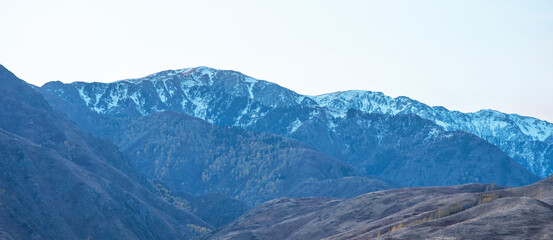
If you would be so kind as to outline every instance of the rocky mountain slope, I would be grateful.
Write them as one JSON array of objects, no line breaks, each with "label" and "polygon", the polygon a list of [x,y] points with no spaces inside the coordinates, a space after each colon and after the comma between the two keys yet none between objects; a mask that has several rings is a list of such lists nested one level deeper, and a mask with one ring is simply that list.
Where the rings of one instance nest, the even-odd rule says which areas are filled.
[{"label": "rocky mountain slope", "polygon": [[497,146],[534,173],[542,177],[546,177],[553,173],[552,163],[553,159],[553,124],[530,117],[521,116],[516,114],[507,114],[492,110],[483,110],[472,113],[464,113],[457,111],[451,111],[441,107],[432,107],[406,97],[391,98],[379,92],[361,91],[345,91],[310,97],[321,106],[335,110],[343,115],[350,109],[354,109],[370,113],[395,114],[415,114],[432,121],[441,126],[446,130],[459,130],[472,133],[484,139]]},{"label": "rocky mountain slope", "polygon": [[332,120],[332,129],[327,127],[325,123],[329,121],[325,114],[326,109],[305,107],[296,109],[284,108],[276,108],[257,121],[251,128],[258,131],[270,131],[277,134],[286,135],[289,127],[288,123],[296,121],[301,122],[289,136],[309,144],[318,150],[348,162],[367,175],[375,175],[401,183],[405,186],[422,186],[451,185],[475,182],[488,183],[493,181],[502,185],[519,186],[532,183],[540,179],[533,175],[495,146],[471,134],[459,131],[447,132],[432,122],[413,115],[399,115],[369,114],[354,110],[351,110],[342,118]]},{"label": "rocky mountain slope", "polygon": [[146,180],[130,166],[129,159],[110,143],[83,132],[63,115],[54,109],[35,91],[27,84],[0,65],[0,155],[3,159],[0,163],[0,204],[3,206],[0,211],[0,237],[8,239],[174,239],[180,238],[185,239],[200,235],[213,227],[192,214],[170,204],[160,198],[145,187]]},{"label": "rocky mountain slope", "polygon": [[537,183],[523,187],[508,189],[497,189],[489,185],[473,184],[449,187],[406,188],[369,193],[350,199],[309,198],[299,199],[285,198],[271,201],[251,210],[234,222],[203,238],[206,239],[550,239],[553,234],[553,228],[550,221],[553,217],[553,178],[549,177]]},{"label": "rocky mountain slope", "polygon": [[[163,71],[140,79],[131,79],[110,83],[90,83],[78,82],[67,84],[52,82],[45,84],[42,89],[62,97],[69,102],[80,107],[85,107],[102,114],[116,117],[141,116],[167,110],[181,112],[197,117],[218,125],[237,126],[250,129],[269,112],[276,108],[322,107],[326,109],[322,114],[327,120],[321,123],[330,129],[334,129],[335,123],[345,116],[349,109],[354,109],[369,113],[396,114],[414,114],[432,121],[446,130],[459,130],[475,134],[497,146],[518,162],[539,176],[544,177],[553,173],[553,124],[533,118],[487,110],[471,113],[463,113],[456,111],[450,111],[442,107],[431,107],[406,97],[391,98],[378,92],[360,91],[347,91],[315,96],[304,96],[269,82],[255,79],[234,71],[218,70],[205,67]],[[292,134],[303,122],[293,119],[288,123],[288,135]],[[263,131],[271,132],[269,128]]]}]

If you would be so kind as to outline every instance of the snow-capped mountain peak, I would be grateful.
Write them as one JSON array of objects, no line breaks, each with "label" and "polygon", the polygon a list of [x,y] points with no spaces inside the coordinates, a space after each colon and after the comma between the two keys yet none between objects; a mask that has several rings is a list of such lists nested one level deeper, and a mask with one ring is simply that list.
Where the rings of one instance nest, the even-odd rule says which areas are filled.
[{"label": "snow-capped mountain peak", "polygon": [[406,97],[391,98],[379,92],[363,91],[356,90],[319,95],[311,98],[320,105],[338,111],[345,112],[352,109],[370,113],[395,114],[415,114],[421,117],[432,121],[446,130],[460,130],[474,134],[494,144],[535,173],[543,177],[550,175],[553,171],[553,124],[535,118],[522,116],[515,114],[507,114],[492,110],[482,110],[472,113],[464,113],[457,111],[451,111],[443,107],[432,107]]}]

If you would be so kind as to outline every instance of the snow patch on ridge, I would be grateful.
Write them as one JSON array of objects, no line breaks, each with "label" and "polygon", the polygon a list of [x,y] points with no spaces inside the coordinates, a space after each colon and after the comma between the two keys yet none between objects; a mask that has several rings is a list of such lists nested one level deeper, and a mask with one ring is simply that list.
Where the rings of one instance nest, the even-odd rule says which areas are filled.
[{"label": "snow patch on ridge", "polygon": [[207,122],[206,116],[208,107],[208,106],[203,100],[202,98],[192,98],[191,101],[195,106],[194,112],[194,116],[195,116],[199,118],[206,119]]},{"label": "snow patch on ridge", "polygon": [[445,129],[447,129],[449,125],[439,120],[436,120],[433,122],[440,126],[444,128]]},{"label": "snow patch on ridge", "polygon": [[164,93],[163,89],[156,87],[156,91],[160,100],[164,103],[167,101],[167,98]]},{"label": "snow patch on ridge", "polygon": [[85,94],[84,93],[84,84],[82,87],[78,88],[78,91],[80,96],[85,102],[86,106],[89,106],[90,102],[91,99]]},{"label": "snow patch on ridge", "polygon": [[113,91],[110,94],[111,100],[108,104],[107,108],[108,110],[113,108],[114,107],[118,106],[119,101],[120,97],[115,93],[115,95]]},{"label": "snow patch on ridge", "polygon": [[245,76],[244,79],[245,82],[250,83],[256,83],[260,81],[256,79],[248,76]]},{"label": "snow patch on ridge", "polygon": [[517,125],[523,133],[534,138],[534,140],[544,141],[551,136],[553,136],[553,126],[538,120],[529,118],[528,117],[516,116],[518,118],[522,118],[517,121],[516,120]]},{"label": "snow patch on ridge", "polygon": [[295,121],[290,124],[289,129],[289,133],[291,134],[295,132],[303,123],[298,119],[295,120]]},{"label": "snow patch on ridge", "polygon": [[248,89],[250,99],[254,100],[252,99],[254,99],[253,88],[256,83],[257,82],[250,82]]}]

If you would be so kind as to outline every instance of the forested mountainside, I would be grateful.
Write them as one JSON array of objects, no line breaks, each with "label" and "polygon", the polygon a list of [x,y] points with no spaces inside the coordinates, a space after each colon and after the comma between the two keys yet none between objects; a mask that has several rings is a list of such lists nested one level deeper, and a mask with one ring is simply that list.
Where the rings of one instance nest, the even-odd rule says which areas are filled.
[{"label": "forested mountainside", "polygon": [[[392,187],[387,182],[379,179],[366,177],[349,164],[314,150],[300,142],[275,135],[260,133],[254,133],[238,128],[219,127],[194,117],[180,113],[170,112],[162,112],[143,117],[135,118],[113,119],[107,128],[113,129],[106,137],[116,144],[133,159],[133,165],[149,177],[163,182],[173,190],[186,192],[192,194],[205,194],[215,192],[223,193],[232,198],[244,201],[250,206],[259,204],[267,200],[285,196],[295,197],[312,196],[352,197],[359,194]],[[327,183],[336,184],[329,189]]]}]

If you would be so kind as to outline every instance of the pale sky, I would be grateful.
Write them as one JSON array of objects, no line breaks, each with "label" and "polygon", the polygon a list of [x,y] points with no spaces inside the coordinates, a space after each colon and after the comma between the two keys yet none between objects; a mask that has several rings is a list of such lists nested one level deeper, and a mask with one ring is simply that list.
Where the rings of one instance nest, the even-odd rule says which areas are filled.
[{"label": "pale sky", "polygon": [[84,81],[110,82],[123,79],[140,77],[163,70],[200,66],[235,70],[256,78],[274,82],[302,94],[313,95],[351,89],[380,91],[392,97],[407,96],[433,106],[440,105],[452,110],[470,112],[482,109],[491,109],[535,117],[553,122],[553,1],[504,0],[470,1],[395,1],[391,0],[373,1],[199,1],[160,0],[156,1],[56,1],[0,0],[0,62],[22,79],[39,86],[49,81],[59,80],[63,82]]}]

